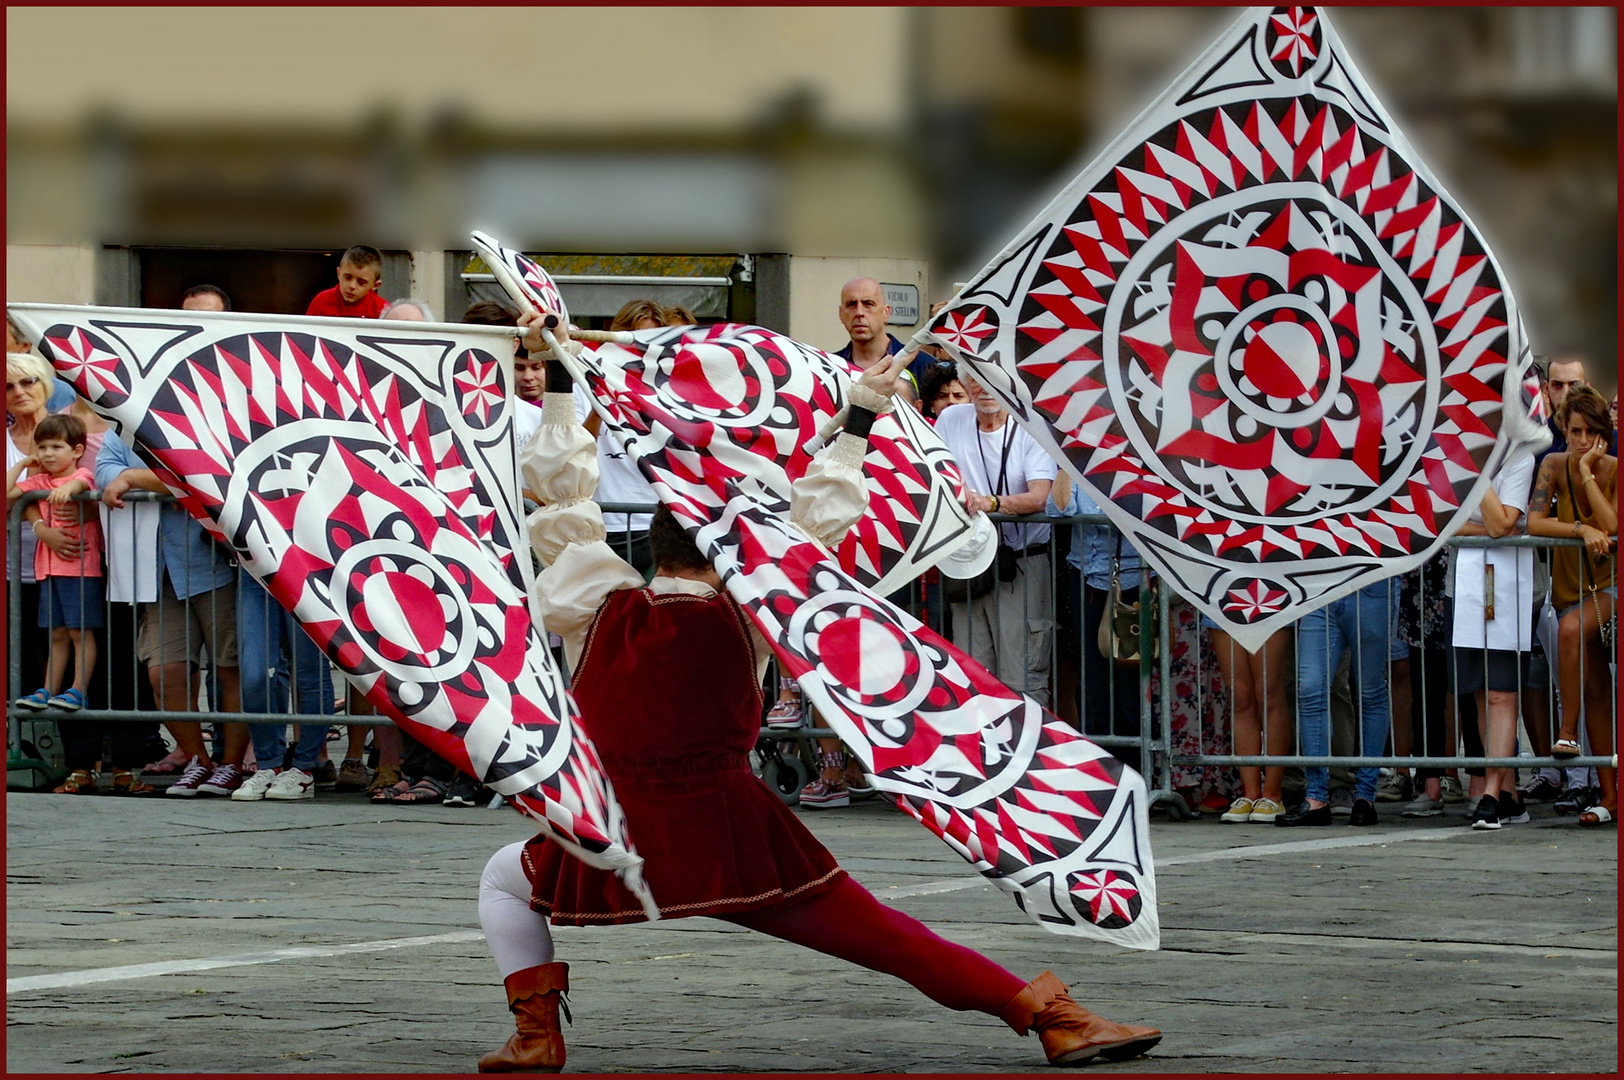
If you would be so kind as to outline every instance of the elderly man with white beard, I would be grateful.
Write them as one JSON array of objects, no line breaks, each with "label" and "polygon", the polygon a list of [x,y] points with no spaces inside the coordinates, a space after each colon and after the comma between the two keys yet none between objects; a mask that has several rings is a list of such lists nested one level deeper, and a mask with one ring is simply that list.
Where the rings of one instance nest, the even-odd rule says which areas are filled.
[{"label": "elderly man with white beard", "polygon": [[[986,595],[950,604],[953,642],[1008,685],[1047,706],[1054,604],[1050,546],[1051,526],[1044,524],[1000,524],[997,581]],[[934,429],[954,455],[965,481],[967,509],[972,513],[1022,515],[1042,512],[1058,471],[1056,463],[1028,433],[1011,420],[1003,404],[966,370],[960,378],[972,402],[943,409]]]}]

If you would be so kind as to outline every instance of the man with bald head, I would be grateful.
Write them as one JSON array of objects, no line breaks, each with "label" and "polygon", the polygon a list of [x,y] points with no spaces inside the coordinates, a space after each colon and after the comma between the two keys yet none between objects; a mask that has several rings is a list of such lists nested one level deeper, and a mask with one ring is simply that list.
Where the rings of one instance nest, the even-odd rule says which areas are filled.
[{"label": "man with bald head", "polygon": [[882,286],[873,278],[859,277],[848,281],[841,289],[839,316],[851,340],[837,355],[854,362],[866,370],[879,361],[902,350],[902,342],[888,332],[885,328],[893,310],[886,301]]}]

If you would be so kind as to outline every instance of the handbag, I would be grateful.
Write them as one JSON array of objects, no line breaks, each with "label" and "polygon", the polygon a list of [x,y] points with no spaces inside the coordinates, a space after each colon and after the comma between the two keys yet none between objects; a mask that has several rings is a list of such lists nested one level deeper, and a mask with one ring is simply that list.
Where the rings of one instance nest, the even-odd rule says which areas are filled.
[{"label": "handbag", "polygon": [[1149,658],[1153,661],[1157,655],[1159,609],[1157,605],[1154,580],[1142,572],[1142,582],[1137,599],[1130,603],[1122,599],[1120,579],[1121,537],[1119,532],[1112,562],[1112,577],[1105,610],[1099,623],[1096,645],[1103,657],[1122,667],[1138,667],[1141,662],[1141,603],[1150,603],[1150,636]]}]

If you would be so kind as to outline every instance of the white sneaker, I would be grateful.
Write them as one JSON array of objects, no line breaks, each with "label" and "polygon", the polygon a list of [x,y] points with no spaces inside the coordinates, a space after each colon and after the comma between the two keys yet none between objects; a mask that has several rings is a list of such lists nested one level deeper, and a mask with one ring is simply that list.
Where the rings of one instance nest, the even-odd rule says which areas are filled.
[{"label": "white sneaker", "polygon": [[256,771],[248,776],[236,790],[232,791],[230,796],[233,801],[259,801],[265,798],[266,792],[278,775],[274,769],[266,768]]},{"label": "white sneaker", "polygon": [[311,774],[299,769],[290,767],[277,773],[274,781],[268,786],[264,798],[271,800],[301,800],[314,798],[315,779]]}]

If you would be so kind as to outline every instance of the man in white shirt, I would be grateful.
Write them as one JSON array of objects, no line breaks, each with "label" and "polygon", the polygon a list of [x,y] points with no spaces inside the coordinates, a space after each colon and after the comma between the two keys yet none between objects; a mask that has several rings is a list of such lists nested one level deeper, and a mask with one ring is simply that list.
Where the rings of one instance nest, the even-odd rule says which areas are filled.
[{"label": "man in white shirt", "polygon": [[[1044,524],[1002,524],[995,585],[986,595],[950,605],[953,642],[1007,684],[1047,707],[1054,606],[1050,545],[1051,526]],[[966,508],[971,512],[1018,516],[1042,513],[1059,467],[1030,435],[1013,422],[1000,402],[966,370],[960,378],[972,401],[942,410],[935,429],[954,455],[966,483]]]}]

